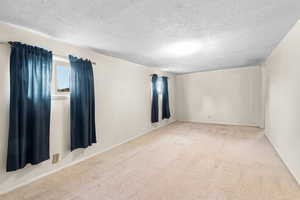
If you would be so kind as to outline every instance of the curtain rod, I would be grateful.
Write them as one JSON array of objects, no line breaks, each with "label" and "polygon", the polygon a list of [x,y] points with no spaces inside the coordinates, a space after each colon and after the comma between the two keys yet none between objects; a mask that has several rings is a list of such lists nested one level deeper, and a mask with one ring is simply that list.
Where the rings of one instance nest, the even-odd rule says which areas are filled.
[{"label": "curtain rod", "polygon": [[[148,76],[153,76],[155,74],[151,74]],[[168,76],[164,76],[166,77],[168,78]],[[160,77],[164,77],[162,76],[160,76]],[[159,74],[158,76],[159,78]]]},{"label": "curtain rod", "polygon": [[[52,55],[58,57],[68,60],[70,59],[66,56],[59,55],[57,54],[54,54]],[[0,42],[0,44],[7,45],[11,45],[7,42]],[[91,61],[92,64],[95,65],[96,65],[96,62]]]}]

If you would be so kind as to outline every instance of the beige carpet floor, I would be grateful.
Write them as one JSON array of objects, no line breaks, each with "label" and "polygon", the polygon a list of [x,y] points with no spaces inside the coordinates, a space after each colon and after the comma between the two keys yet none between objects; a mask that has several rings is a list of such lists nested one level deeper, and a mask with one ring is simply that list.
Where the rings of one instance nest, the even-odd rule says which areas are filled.
[{"label": "beige carpet floor", "polygon": [[300,200],[300,191],[299,187],[282,162],[260,129],[248,127],[215,125],[176,122],[114,149],[68,168],[0,197],[4,200]]}]

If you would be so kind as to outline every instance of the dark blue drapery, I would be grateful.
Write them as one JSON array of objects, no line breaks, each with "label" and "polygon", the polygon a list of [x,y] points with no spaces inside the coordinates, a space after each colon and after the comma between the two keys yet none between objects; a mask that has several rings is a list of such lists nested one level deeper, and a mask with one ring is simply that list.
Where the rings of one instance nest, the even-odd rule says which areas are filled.
[{"label": "dark blue drapery", "polygon": [[95,108],[94,85],[94,79],[92,65],[91,61],[87,60],[79,59],[70,55],[69,57],[71,65],[70,84],[70,94],[71,98],[70,102],[71,116],[71,149],[72,151],[78,148],[85,148],[91,145],[96,142],[95,117]]},{"label": "dark blue drapery", "polygon": [[159,116],[158,99],[157,82],[158,78],[157,74],[153,74],[152,77],[152,99],[151,116],[151,122],[154,123],[159,121]]},{"label": "dark blue drapery", "polygon": [[13,171],[25,167],[26,163],[37,164],[45,160],[49,159],[49,136],[50,120],[51,98],[51,80],[52,58],[52,53],[46,50],[36,47],[29,46],[18,42],[10,42],[11,46],[10,65],[10,105],[9,128],[8,150],[7,159],[7,171]]},{"label": "dark blue drapery", "polygon": [[169,101],[168,86],[168,77],[162,77],[163,86],[162,95],[162,119],[169,119],[170,117]]}]

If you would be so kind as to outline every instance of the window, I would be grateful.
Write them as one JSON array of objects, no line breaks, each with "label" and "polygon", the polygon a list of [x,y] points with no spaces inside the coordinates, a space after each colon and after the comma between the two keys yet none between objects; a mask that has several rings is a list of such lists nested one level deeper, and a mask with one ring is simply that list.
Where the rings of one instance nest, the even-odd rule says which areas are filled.
[{"label": "window", "polygon": [[60,93],[61,92],[69,92],[70,90],[69,84],[69,80],[70,68],[65,66],[57,65],[55,71],[56,69],[56,92]]},{"label": "window", "polygon": [[162,79],[160,76],[157,80],[156,87],[158,94],[161,94],[163,89],[163,84]]},{"label": "window", "polygon": [[53,75],[52,82],[53,94],[56,96],[65,96],[69,95],[70,89],[70,66],[69,62],[65,61],[59,61],[55,60],[54,62],[53,69]]}]

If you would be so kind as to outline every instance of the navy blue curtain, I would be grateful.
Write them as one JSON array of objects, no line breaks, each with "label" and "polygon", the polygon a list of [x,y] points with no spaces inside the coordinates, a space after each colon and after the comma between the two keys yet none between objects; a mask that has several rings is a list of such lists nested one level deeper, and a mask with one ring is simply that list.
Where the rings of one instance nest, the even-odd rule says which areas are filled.
[{"label": "navy blue curtain", "polygon": [[71,114],[71,151],[72,151],[78,148],[86,148],[96,142],[95,117],[95,106],[94,85],[94,81],[93,70],[91,61],[87,60],[79,59],[73,56],[69,56],[71,66],[70,83],[70,96],[71,100],[70,104]]},{"label": "navy blue curtain", "polygon": [[159,112],[158,97],[157,84],[158,78],[157,74],[153,74],[152,77],[152,100],[151,117],[151,122],[154,123],[159,121]]},{"label": "navy blue curtain", "polygon": [[30,46],[16,42],[10,42],[11,47],[10,64],[10,105],[9,128],[8,150],[7,159],[7,171],[13,171],[25,167],[26,163],[37,164],[48,159],[49,159],[49,137],[50,121],[51,99],[51,85],[52,53],[46,50],[36,47]]},{"label": "navy blue curtain", "polygon": [[162,95],[162,119],[169,119],[171,115],[170,116],[169,101],[168,84],[168,77],[162,77],[163,86]]}]

